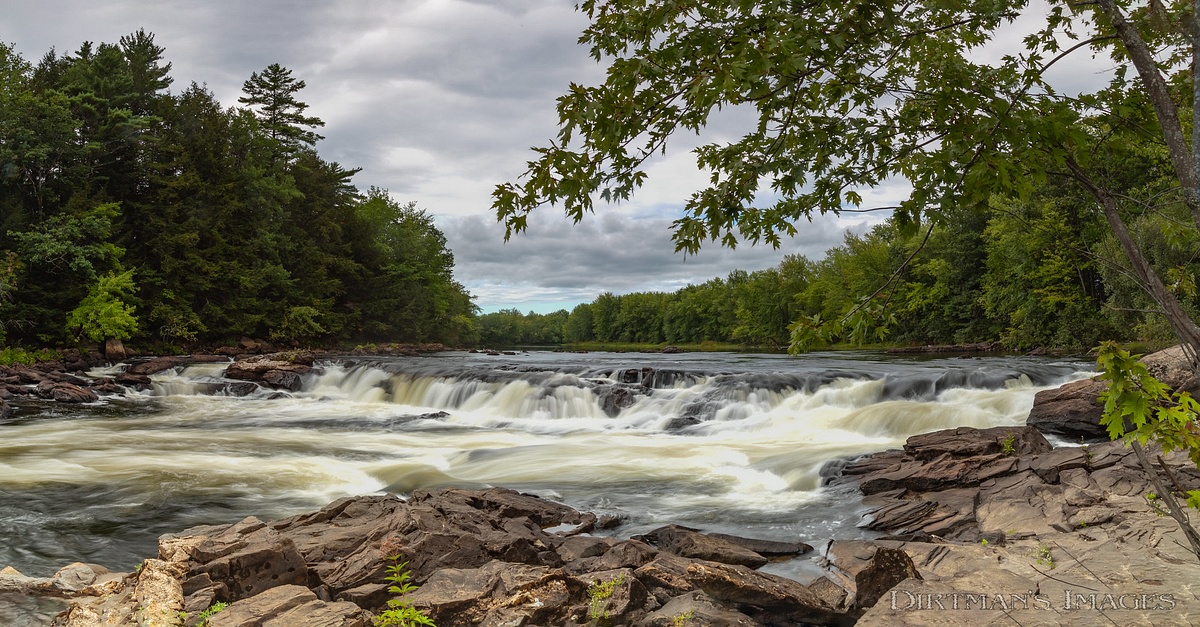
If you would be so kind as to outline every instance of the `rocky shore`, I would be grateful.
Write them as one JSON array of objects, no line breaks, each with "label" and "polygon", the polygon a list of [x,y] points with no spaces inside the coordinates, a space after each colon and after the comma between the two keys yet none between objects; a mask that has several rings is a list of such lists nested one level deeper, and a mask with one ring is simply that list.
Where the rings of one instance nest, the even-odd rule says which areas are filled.
[{"label": "rocky shore", "polygon": [[[112,573],[97,565],[71,564],[49,578],[26,577],[11,569],[0,570],[0,594],[69,600],[53,625],[198,625],[215,604],[228,604],[207,622],[208,626],[367,626],[388,606],[388,568],[402,564],[419,588],[405,597],[442,627],[474,625],[1013,625],[1200,625],[1200,565],[1172,518],[1162,515],[1149,480],[1128,447],[1095,438],[1094,382],[1085,381],[1038,394],[1029,426],[955,429],[914,436],[902,448],[829,465],[822,473],[830,484],[856,487],[871,510],[860,525],[879,535],[872,540],[771,542],[670,525],[633,537],[622,537],[613,522],[537,497],[499,488],[419,490],[405,498],[389,495],[345,498],[312,513],[270,522],[251,517],[233,524],[199,527],[161,537],[157,556],[145,560],[134,573]],[[311,365],[311,356],[271,354],[238,359],[239,378],[285,389]],[[1181,490],[1200,489],[1200,472],[1183,456],[1162,456],[1163,476]],[[1185,389],[1196,385],[1172,355],[1147,358],[1156,374]],[[799,581],[757,570],[773,561],[810,561],[809,578]],[[47,375],[35,388],[69,385],[88,391],[88,386]],[[168,359],[140,364],[142,370],[179,365]],[[1062,437],[1055,448],[1042,431]]]}]

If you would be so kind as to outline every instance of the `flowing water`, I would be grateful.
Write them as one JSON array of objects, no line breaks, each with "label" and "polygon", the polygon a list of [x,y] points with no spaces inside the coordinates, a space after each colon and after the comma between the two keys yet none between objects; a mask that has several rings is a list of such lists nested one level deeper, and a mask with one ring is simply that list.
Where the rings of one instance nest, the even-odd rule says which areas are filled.
[{"label": "flowing water", "polygon": [[224,364],[195,365],[155,375],[153,389],[82,406],[20,400],[15,416],[0,425],[0,567],[10,564],[25,574],[44,576],[71,561],[96,562],[121,571],[156,553],[156,536],[200,524],[230,523],[252,514],[267,519],[315,509],[341,496],[442,486],[505,486],[551,498],[581,509],[625,518],[614,533],[625,537],[670,522],[764,539],[818,541],[864,535],[856,526],[863,511],[855,492],[821,487],[821,469],[825,462],[899,446],[909,435],[958,426],[1022,425],[1037,391],[1085,375],[1092,365],[1080,361],[1026,357],[911,359],[866,352],[813,354],[797,358],[767,354],[691,353],[673,355],[536,353],[496,356],[458,352],[407,358],[349,358],[321,363],[296,393],[280,393],[222,379]]}]

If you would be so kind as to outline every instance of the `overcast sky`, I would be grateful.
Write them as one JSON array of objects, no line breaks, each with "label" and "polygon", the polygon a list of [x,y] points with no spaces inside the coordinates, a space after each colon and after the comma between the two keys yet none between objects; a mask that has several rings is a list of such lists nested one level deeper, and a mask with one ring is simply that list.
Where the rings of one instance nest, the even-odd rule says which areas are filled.
[{"label": "overcast sky", "polygon": [[[204,84],[227,106],[235,106],[245,80],[271,63],[280,63],[308,84],[298,97],[310,106],[306,113],[325,120],[318,149],[324,158],[363,170],[353,180],[363,190],[372,185],[388,189],[400,203],[413,201],[436,217],[456,257],[456,276],[474,295],[484,312],[508,307],[545,312],[592,300],[601,292],[670,291],[740,269],[750,271],[773,267],[789,252],[819,258],[825,249],[841,242],[846,229],[865,230],[867,217],[818,217],[779,249],[743,246],[734,251],[711,245],[692,258],[674,253],[668,224],[705,178],[684,144],[650,166],[650,183],[629,203],[601,208],[596,215],[575,226],[556,208],[545,208],[531,218],[529,231],[506,243],[489,205],[494,185],[517,178],[534,155],[528,147],[545,144],[556,132],[555,100],[571,81],[595,85],[604,73],[577,42],[587,20],[574,10],[574,0],[141,0],[11,0],[0,15],[0,37],[33,63],[52,48],[70,54],[84,41],[116,43],[120,37],[145,27],[173,65],[173,94],[194,82]],[[867,204],[892,205],[907,194],[903,186],[880,188],[867,196]]]}]

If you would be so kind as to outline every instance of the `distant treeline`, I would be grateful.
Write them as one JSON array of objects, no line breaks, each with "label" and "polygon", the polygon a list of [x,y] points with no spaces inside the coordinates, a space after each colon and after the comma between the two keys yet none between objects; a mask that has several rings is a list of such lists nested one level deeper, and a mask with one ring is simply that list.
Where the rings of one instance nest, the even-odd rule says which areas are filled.
[{"label": "distant treeline", "polygon": [[170,67],[151,34],[139,30],[114,44],[84,44],[74,53],[60,56],[51,50],[33,65],[8,45],[0,44],[0,344],[62,345],[83,339],[129,338],[146,346],[182,346],[254,336],[286,343],[318,344],[349,340],[473,342],[475,309],[467,292],[452,277],[453,259],[442,234],[423,210],[393,201],[385,190],[371,188],[363,194],[350,181],[356,170],[322,159],[314,149],[322,120],[305,115],[306,105],[296,97],[306,84],[277,64],[250,75],[237,107],[224,107],[205,87],[195,84],[170,94]]},{"label": "distant treeline", "polygon": [[[1103,339],[1169,341],[1170,330],[1125,269],[1127,263],[1105,226],[1097,221],[1090,198],[1050,182],[1029,200],[993,199],[988,210],[953,216],[950,227],[930,229],[890,220],[863,234],[850,234],[818,262],[791,254],[773,269],[747,273],[740,271],[671,293],[602,294],[592,302],[546,315],[508,310],[479,317],[480,340],[489,345],[593,342],[662,344],[716,342],[782,348],[794,342],[803,347],[821,346],[822,321],[836,320],[848,328],[844,335],[860,343],[939,344],[997,341],[1016,351],[1040,347],[1091,348]],[[1200,245],[1194,232],[1168,214],[1149,212],[1133,220],[1145,251],[1172,282],[1172,288],[1194,318],[1200,309],[1195,277],[1200,269]],[[1148,156],[1146,163],[1128,164],[1127,174],[1151,190],[1168,167]]]}]

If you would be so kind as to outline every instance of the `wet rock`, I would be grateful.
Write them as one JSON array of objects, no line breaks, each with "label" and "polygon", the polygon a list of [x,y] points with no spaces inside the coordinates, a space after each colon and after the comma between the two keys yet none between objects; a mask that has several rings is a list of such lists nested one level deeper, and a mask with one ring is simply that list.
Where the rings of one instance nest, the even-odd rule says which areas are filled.
[{"label": "wet rock", "polygon": [[916,460],[929,460],[945,455],[957,457],[970,457],[999,454],[1023,455],[1050,451],[1052,447],[1036,429],[1025,427],[996,427],[984,429],[978,429],[970,427],[961,427],[913,436],[907,440],[904,446],[904,452]]},{"label": "wet rock", "polygon": [[293,391],[297,391],[301,389],[302,385],[301,375],[294,371],[274,370],[270,370],[262,375],[262,381],[271,387]]},{"label": "wet rock", "polygon": [[637,399],[637,395],[631,388],[611,384],[596,387],[595,394],[602,410],[610,417],[615,417],[624,409],[634,404]]},{"label": "wet rock", "polygon": [[152,382],[149,376],[145,375],[139,375],[126,372],[118,374],[114,377],[114,381],[120,385],[139,390],[143,390],[149,388]]},{"label": "wet rock", "polygon": [[294,390],[299,389],[301,376],[312,371],[313,353],[289,352],[255,356],[238,360],[229,365],[223,375],[228,378],[251,381],[273,387]]},{"label": "wet rock", "polygon": [[87,403],[99,400],[99,396],[91,390],[69,383],[62,383],[45,380],[37,385],[36,390],[38,396],[45,399],[52,399],[58,402],[69,403]]},{"label": "wet rock", "polygon": [[5,420],[9,418],[13,415],[14,411],[12,407],[2,398],[0,398],[0,420]]},{"label": "wet rock", "polygon": [[142,375],[147,376],[159,373],[185,364],[229,362],[227,358],[219,355],[186,355],[184,356],[171,356],[157,357],[150,360],[134,364],[127,368],[126,373],[134,375]]},{"label": "wet rock", "polygon": [[1091,379],[1086,379],[1069,383],[1054,389],[1040,391],[1035,396],[1034,404],[1027,419],[1027,424],[1043,432],[1074,440],[1082,437],[1086,440],[1108,440],[1107,432],[1099,423],[1104,409],[1097,399],[1106,388],[1105,383]]}]

